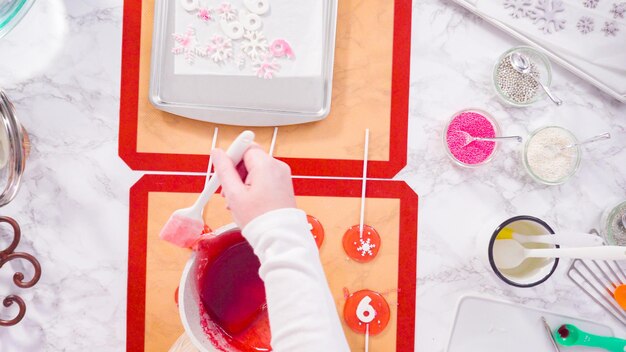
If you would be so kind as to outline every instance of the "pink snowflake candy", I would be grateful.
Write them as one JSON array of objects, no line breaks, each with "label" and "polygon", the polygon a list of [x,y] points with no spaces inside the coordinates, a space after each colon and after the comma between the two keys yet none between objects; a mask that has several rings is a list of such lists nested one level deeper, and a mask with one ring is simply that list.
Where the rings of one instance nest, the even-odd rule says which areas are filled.
[{"label": "pink snowflake candy", "polygon": [[207,53],[211,55],[211,59],[216,63],[220,64],[233,58],[233,47],[232,40],[223,36],[219,35],[215,35],[212,39],[210,44],[206,47]]},{"label": "pink snowflake candy", "polygon": [[272,56],[279,58],[287,56],[286,57],[290,59],[294,59],[295,55],[293,50],[287,41],[283,39],[277,39],[271,44],[269,49]]},{"label": "pink snowflake candy", "polygon": [[256,73],[257,77],[265,79],[272,79],[276,73],[280,70],[280,66],[272,55],[265,55],[261,60],[254,63],[254,68],[256,69]]},{"label": "pink snowflake candy", "polygon": [[213,12],[211,9],[207,8],[200,8],[197,13],[197,17],[201,20],[205,22],[207,22],[213,20]]},{"label": "pink snowflake candy", "polygon": [[190,25],[183,34],[174,33],[173,36],[175,41],[175,45],[171,52],[176,55],[182,54],[186,61],[191,64],[194,62],[196,56],[202,56],[202,50],[197,45],[197,41],[195,29]]}]

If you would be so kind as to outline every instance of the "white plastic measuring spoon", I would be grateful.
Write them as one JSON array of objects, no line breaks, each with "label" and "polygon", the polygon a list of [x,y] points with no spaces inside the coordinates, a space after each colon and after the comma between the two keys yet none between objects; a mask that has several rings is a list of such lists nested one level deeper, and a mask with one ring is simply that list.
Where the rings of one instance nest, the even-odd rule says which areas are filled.
[{"label": "white plastic measuring spoon", "polygon": [[607,246],[589,247],[567,248],[527,249],[515,240],[499,240],[494,242],[493,255],[496,266],[500,269],[512,269],[517,267],[523,263],[527,258],[571,258],[605,260],[626,260],[626,247],[618,246]]}]

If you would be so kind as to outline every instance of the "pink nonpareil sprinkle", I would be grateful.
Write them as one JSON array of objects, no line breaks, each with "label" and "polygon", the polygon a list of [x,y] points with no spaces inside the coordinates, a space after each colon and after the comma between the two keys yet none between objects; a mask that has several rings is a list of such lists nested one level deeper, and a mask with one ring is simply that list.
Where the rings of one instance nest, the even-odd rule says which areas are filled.
[{"label": "pink nonpareil sprinkle", "polygon": [[463,112],[455,117],[451,122],[448,128],[446,136],[446,141],[451,154],[459,161],[466,164],[473,165],[479,164],[485,161],[493,154],[495,147],[495,142],[487,141],[474,141],[464,147],[465,137],[463,133],[458,132],[463,131],[474,137],[492,138],[496,136],[495,129],[492,123],[484,116],[475,112]]}]

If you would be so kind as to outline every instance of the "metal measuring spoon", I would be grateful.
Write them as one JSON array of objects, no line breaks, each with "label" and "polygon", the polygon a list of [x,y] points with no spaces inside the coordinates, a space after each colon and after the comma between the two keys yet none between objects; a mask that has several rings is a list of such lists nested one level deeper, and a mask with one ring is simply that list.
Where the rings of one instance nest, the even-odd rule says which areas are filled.
[{"label": "metal measuring spoon", "polygon": [[517,142],[522,142],[522,137],[518,136],[493,137],[475,137],[464,131],[457,131],[455,132],[461,134],[464,138],[464,142],[463,147],[464,147],[475,141],[491,141],[508,140],[513,139],[519,141]]},{"label": "metal measuring spoon", "polygon": [[611,138],[611,134],[607,132],[590,138],[577,143],[574,143],[566,146],[560,149],[562,150],[570,148],[577,146],[579,146],[590,143]]},{"label": "metal measuring spoon", "polygon": [[546,86],[531,74],[531,64],[530,59],[526,56],[518,52],[513,52],[510,56],[509,60],[512,66],[516,71],[525,75],[529,75],[535,82],[539,84],[553,102],[558,106],[562,105],[563,101],[556,97],[547,86]]}]

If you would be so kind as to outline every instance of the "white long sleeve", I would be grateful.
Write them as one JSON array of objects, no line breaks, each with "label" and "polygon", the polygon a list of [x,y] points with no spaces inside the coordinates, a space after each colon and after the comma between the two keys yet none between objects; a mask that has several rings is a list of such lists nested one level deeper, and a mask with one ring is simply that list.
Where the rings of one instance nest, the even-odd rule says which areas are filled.
[{"label": "white long sleeve", "polygon": [[291,208],[269,212],[251,221],[241,232],[252,246],[261,263],[259,273],[265,284],[271,333],[272,337],[271,344],[274,351],[309,351],[313,352],[326,351],[341,352],[349,349],[321,263],[315,242],[310,232],[305,212]]}]

